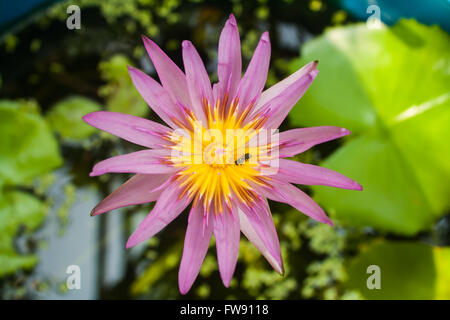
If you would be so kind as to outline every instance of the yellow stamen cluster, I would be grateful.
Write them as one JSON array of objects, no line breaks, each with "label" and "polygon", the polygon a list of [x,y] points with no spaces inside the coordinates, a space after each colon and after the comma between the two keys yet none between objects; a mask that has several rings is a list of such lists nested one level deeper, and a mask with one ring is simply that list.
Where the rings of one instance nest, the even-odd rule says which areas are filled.
[{"label": "yellow stamen cluster", "polygon": [[267,160],[271,148],[270,144],[253,145],[251,141],[256,141],[259,133],[267,118],[260,114],[247,121],[249,113],[253,107],[250,105],[242,111],[238,110],[238,100],[236,99],[228,106],[226,97],[223,101],[217,101],[213,108],[204,99],[203,106],[207,121],[206,126],[202,125],[192,111],[185,109],[186,118],[184,122],[174,119],[183,130],[182,134],[175,131],[171,134],[171,141],[176,144],[171,147],[173,152],[168,161],[171,165],[181,168],[175,176],[183,190],[180,197],[187,196],[193,199],[193,205],[202,204],[206,212],[212,211],[217,214],[223,213],[224,206],[231,208],[233,199],[249,206],[257,199],[257,195],[252,185],[268,186],[267,181],[271,178],[261,174],[260,169],[261,165],[260,161]]}]

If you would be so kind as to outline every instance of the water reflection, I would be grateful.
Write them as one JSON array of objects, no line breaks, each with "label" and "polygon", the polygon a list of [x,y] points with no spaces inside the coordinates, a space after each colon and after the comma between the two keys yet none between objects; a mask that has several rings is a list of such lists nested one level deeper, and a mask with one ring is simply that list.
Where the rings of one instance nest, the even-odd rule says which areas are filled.
[{"label": "water reflection", "polygon": [[[63,202],[66,195],[62,191],[65,185],[71,181],[71,177],[66,170],[61,170],[56,173],[56,181],[49,191],[49,195],[56,201],[50,212],[47,221],[38,234],[39,238],[44,239],[46,245],[38,252],[40,262],[35,269],[30,281],[43,280],[51,286],[48,290],[33,293],[35,299],[99,299],[101,286],[114,286],[123,276],[125,269],[125,255],[123,229],[124,215],[119,212],[115,212],[109,215],[101,217],[90,217],[88,212],[102,199],[94,188],[85,186],[76,189],[75,201],[69,211],[69,220],[62,233],[60,232],[62,227],[56,212],[59,203]],[[66,269],[70,265],[78,265],[81,270],[81,289],[64,290],[67,277]],[[104,237],[100,238],[101,223],[105,223]]]}]

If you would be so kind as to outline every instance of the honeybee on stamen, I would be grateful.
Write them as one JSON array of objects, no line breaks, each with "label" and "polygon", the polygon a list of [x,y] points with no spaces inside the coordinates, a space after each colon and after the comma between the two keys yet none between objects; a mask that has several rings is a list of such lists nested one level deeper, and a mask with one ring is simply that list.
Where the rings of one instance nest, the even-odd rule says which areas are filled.
[{"label": "honeybee on stamen", "polygon": [[251,154],[249,153],[247,153],[243,155],[235,161],[235,165],[241,165],[243,164],[251,158]]}]

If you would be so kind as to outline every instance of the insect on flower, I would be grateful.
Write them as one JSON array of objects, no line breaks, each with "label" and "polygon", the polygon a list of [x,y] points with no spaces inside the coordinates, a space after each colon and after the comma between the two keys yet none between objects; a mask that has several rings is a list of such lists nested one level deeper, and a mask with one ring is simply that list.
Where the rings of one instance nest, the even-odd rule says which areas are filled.
[{"label": "insect on flower", "polygon": [[280,133],[276,130],[318,74],[317,62],[310,63],[275,85],[263,91],[269,67],[271,47],[268,32],[263,33],[243,77],[239,34],[234,16],[230,15],[220,35],[218,51],[218,82],[212,85],[199,55],[190,41],[182,42],[184,72],[179,69],[153,41],[143,36],[144,44],[158,74],[161,84],[137,69],[129,66],[129,73],[136,88],[151,108],[168,126],[145,119],[120,113],[101,111],[90,113],[83,117],[88,124],[149,149],[118,156],[96,163],[90,175],[95,177],[109,172],[136,174],[97,205],[92,212],[93,216],[121,207],[156,201],[154,208],[144,219],[128,240],[126,247],[132,247],[154,236],[190,205],[190,210],[179,274],[179,289],[182,294],[187,293],[196,279],[213,234],[215,238],[220,275],[225,286],[229,286],[237,262],[241,232],[255,245],[275,270],[281,274],[284,272],[279,243],[267,199],[287,203],[315,220],[332,225],[326,214],[312,199],[293,184],[324,185],[348,189],[363,190],[359,183],[328,169],[287,159],[314,146],[350,134],[346,129],[330,126],[293,129]]}]

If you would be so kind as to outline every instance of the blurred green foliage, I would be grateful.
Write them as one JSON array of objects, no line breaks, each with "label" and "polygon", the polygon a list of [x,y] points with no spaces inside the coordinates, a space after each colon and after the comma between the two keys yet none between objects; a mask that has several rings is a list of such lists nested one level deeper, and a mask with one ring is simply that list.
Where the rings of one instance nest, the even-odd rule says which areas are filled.
[{"label": "blurred green foliage", "polygon": [[38,175],[46,172],[62,164],[62,159],[59,153],[58,145],[47,125],[45,121],[39,113],[39,109],[36,103],[32,101],[6,101],[4,100],[0,102],[0,179],[5,184],[20,184],[29,183],[31,179]]},{"label": "blurred green foliage", "polygon": [[[131,295],[139,295],[150,291],[153,285],[159,280],[164,277],[164,275],[168,270],[173,269],[179,264],[179,253],[182,247],[182,242],[176,242],[172,247],[161,254],[146,268],[144,272],[142,272],[131,286]],[[155,252],[156,256],[158,254]]]},{"label": "blurred green foliage", "polygon": [[147,105],[133,85],[129,76],[127,66],[132,65],[131,61],[126,57],[122,55],[115,55],[106,61],[101,61],[99,64],[99,69],[102,79],[106,81],[107,83],[99,88],[99,95],[105,98],[106,106],[109,111],[126,113],[138,116],[143,116],[147,114],[149,109]]},{"label": "blurred green foliage", "polygon": [[[157,34],[159,30],[157,26],[154,22],[154,16],[167,18],[169,23],[173,23],[177,21],[180,15],[172,11],[181,4],[181,0],[167,0],[163,1],[157,0],[130,0],[126,1],[118,0],[103,1],[99,0],[79,0],[75,3],[83,8],[95,7],[100,9],[102,15],[108,23],[113,24],[118,22],[121,18],[125,18],[124,28],[128,31],[134,31],[138,26],[145,28],[146,33],[153,36]],[[66,20],[65,8],[69,5],[74,3],[74,1],[65,1],[51,8],[49,15],[51,17],[56,17]]]},{"label": "blurred green foliage", "polygon": [[97,102],[82,96],[71,96],[55,104],[49,111],[46,116],[47,121],[52,130],[58,133],[62,137],[66,139],[81,140],[88,138],[89,136],[97,131],[94,127],[88,125],[80,120],[83,116],[91,112],[98,111],[102,108]]},{"label": "blurred green foliage", "polygon": [[27,193],[19,191],[14,191],[10,190],[1,192],[0,205],[0,277],[14,273],[21,269],[31,269],[37,263],[38,259],[34,254],[20,254],[15,250],[13,241],[23,226],[28,234],[40,225],[46,216],[46,208],[43,202],[37,198]]},{"label": "blurred green foliage", "polygon": [[[343,298],[357,299],[362,298],[353,287],[344,285],[347,278],[347,251],[354,250],[352,240],[358,232],[353,232],[353,238],[349,236],[348,231],[339,226],[333,227],[312,221],[295,210],[284,210],[280,213],[275,208],[273,217],[278,231],[285,268],[285,273],[282,277],[272,269],[259,252],[243,235],[241,239],[237,272],[228,289],[223,288],[220,283],[215,250],[215,243],[213,239],[197,280],[188,296],[204,299],[214,297],[224,297],[228,299],[250,298],[263,299],[298,299],[302,298],[339,299]],[[143,298],[175,298],[179,297],[178,291],[172,289],[177,286],[176,278],[183,245],[182,239],[167,245],[165,250],[160,249],[165,245],[159,239],[164,239],[165,235],[160,235],[149,242],[149,249],[145,255],[151,261],[135,280],[131,287],[132,296]],[[310,254],[304,256],[309,250]]]},{"label": "blurred green foliage", "polygon": [[358,193],[338,189],[322,187],[314,188],[316,198],[333,216],[350,225],[369,226],[381,231],[387,231],[408,235],[427,229],[450,208],[450,146],[448,142],[450,135],[450,72],[450,36],[437,27],[428,27],[411,20],[402,20],[393,28],[370,29],[364,24],[330,29],[323,35],[307,43],[302,50],[302,57],[292,63],[292,72],[309,60],[319,59],[320,75],[290,115],[291,122],[300,125],[336,125],[350,129],[353,133],[346,144],[322,164],[362,183],[365,191]]},{"label": "blurred green foliage", "polygon": [[24,227],[28,234],[42,223],[47,213],[46,203],[31,193],[19,189],[32,186],[31,183],[51,170],[61,165],[62,161],[56,141],[40,113],[39,108],[34,101],[18,101],[0,100],[0,107],[0,240],[0,277],[14,273],[21,269],[31,269],[38,260],[34,254],[25,252],[18,252],[14,243],[16,237]]}]

